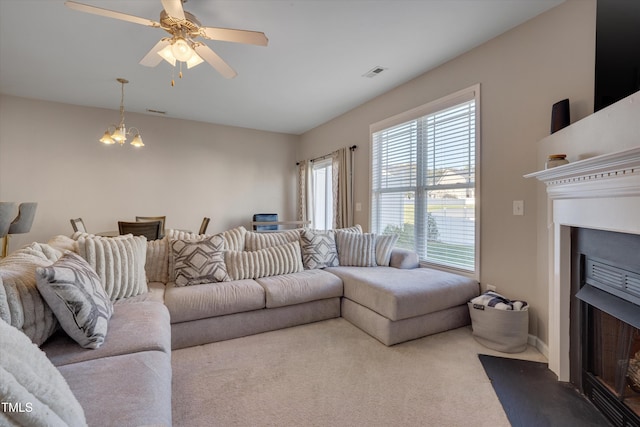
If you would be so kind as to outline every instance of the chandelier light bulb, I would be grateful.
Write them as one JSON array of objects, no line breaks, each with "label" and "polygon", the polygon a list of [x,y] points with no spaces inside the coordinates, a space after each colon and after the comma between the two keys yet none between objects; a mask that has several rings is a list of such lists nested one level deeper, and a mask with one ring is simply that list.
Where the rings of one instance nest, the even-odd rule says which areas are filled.
[{"label": "chandelier light bulb", "polygon": [[115,144],[115,142],[111,136],[110,132],[107,129],[101,139],[99,141],[105,144],[110,145]]},{"label": "chandelier light bulb", "polygon": [[144,145],[144,144],[141,137],[139,133],[137,133],[134,137],[131,143],[132,146],[137,147],[143,147]]},{"label": "chandelier light bulb", "polygon": [[182,38],[178,38],[171,46],[171,50],[175,58],[180,61],[186,62],[192,57],[193,51],[187,42]]}]

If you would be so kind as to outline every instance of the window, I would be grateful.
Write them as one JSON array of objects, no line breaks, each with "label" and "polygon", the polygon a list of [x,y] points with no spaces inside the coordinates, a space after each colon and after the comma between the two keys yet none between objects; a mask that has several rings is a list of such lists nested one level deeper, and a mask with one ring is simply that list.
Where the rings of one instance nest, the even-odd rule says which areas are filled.
[{"label": "window", "polygon": [[377,233],[395,232],[399,234],[398,246],[414,250],[419,254],[421,260],[433,266],[454,270],[478,277],[478,213],[475,200],[478,195],[478,165],[479,135],[476,125],[479,114],[479,84],[468,89],[375,124],[371,126],[372,160],[371,192],[372,208],[372,230]]},{"label": "window", "polygon": [[333,224],[333,206],[332,183],[332,161],[330,157],[329,159],[317,160],[313,162],[312,173],[312,196],[313,204],[312,227],[316,229],[331,229]]}]

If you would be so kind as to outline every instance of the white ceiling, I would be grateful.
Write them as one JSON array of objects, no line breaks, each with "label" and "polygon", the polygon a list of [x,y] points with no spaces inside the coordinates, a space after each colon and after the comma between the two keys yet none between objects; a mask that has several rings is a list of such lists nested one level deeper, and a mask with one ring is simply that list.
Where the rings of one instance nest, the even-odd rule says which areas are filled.
[{"label": "white ceiling", "polygon": [[[267,47],[212,41],[206,43],[239,73],[235,79],[226,80],[205,63],[184,72],[181,80],[175,71],[175,87],[170,85],[174,68],[164,61],[153,69],[137,63],[166,34],[163,30],[80,12],[64,7],[64,0],[0,0],[0,93],[85,106],[119,109],[120,85],[115,79],[122,76],[130,81],[125,90],[125,110],[147,114],[147,109],[166,111],[166,116],[270,131],[301,134],[473,48],[558,4],[564,0],[189,0],[183,7],[195,15],[204,26],[245,29],[264,32],[270,41]],[[162,6],[159,0],[77,0],[84,3],[158,21]],[[361,76],[377,65],[388,69],[373,79]]]}]

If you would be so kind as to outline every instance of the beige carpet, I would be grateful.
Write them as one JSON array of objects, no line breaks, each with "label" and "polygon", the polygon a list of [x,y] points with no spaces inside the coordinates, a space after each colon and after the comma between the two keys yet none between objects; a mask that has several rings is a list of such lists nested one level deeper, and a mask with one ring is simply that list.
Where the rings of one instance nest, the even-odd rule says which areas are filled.
[{"label": "beige carpet", "polygon": [[[478,358],[478,353],[508,356],[485,348],[472,339],[470,326],[390,347],[386,347],[343,319],[340,318],[238,339],[174,351],[172,355],[173,377],[173,426],[510,426]],[[530,347],[526,352],[511,356],[530,360],[545,361],[544,356]]]}]

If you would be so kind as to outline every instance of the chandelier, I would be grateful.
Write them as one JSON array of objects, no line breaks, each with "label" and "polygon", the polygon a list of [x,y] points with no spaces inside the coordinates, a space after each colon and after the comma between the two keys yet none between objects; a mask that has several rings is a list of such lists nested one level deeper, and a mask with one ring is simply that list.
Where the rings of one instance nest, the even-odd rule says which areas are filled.
[{"label": "chandelier", "polygon": [[[111,145],[112,144],[118,143],[122,146],[126,141],[128,135],[134,135],[131,145],[135,147],[143,147],[144,145],[138,129],[133,127],[127,130],[124,121],[124,84],[128,83],[128,79],[120,78],[115,79],[121,84],[120,120],[118,125],[113,124],[109,126],[102,137],[99,141],[105,144]],[[109,132],[111,128],[114,128],[113,132]]]}]

